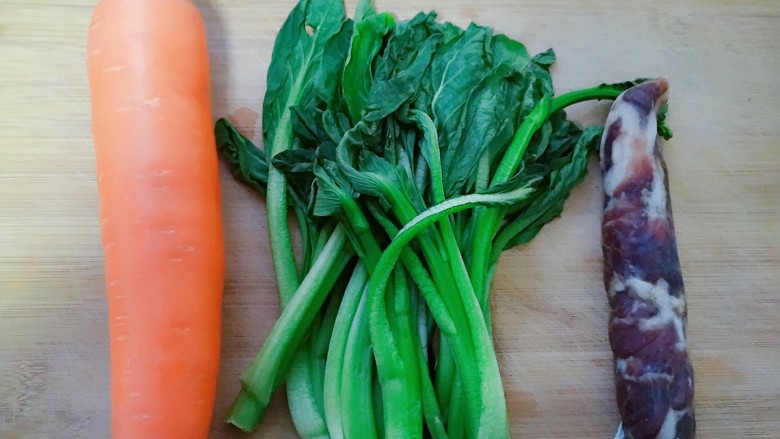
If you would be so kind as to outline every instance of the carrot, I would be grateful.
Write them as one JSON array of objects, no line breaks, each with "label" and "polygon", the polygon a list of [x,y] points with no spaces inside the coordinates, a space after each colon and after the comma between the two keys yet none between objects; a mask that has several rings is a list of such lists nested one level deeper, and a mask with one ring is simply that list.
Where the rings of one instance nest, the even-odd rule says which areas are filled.
[{"label": "carrot", "polygon": [[224,272],[224,255],[220,206],[219,173],[210,107],[210,88],[207,46],[203,22],[196,7],[189,0],[102,0],[96,8],[88,34],[87,65],[92,102],[92,119],[100,208],[101,238],[104,252],[110,334],[112,429],[113,438],[205,438],[208,433],[215,396],[220,350],[220,311]]}]

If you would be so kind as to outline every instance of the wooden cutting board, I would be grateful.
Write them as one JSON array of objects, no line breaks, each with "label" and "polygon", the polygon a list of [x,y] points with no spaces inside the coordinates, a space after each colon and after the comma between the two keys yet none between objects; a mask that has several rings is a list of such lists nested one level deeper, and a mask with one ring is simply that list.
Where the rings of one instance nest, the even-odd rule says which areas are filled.
[{"label": "wooden cutting board", "polygon": [[[533,53],[554,47],[560,59],[554,70],[557,91],[663,74],[671,80],[670,124],[676,136],[665,144],[678,238],[689,301],[689,333],[697,382],[696,406],[700,438],[780,438],[780,123],[780,3],[773,1],[706,0],[639,2],[616,0],[530,0],[444,1],[379,0],[377,7],[407,18],[419,10],[438,9],[442,18],[464,26],[472,20],[523,41]],[[86,31],[95,1],[2,0],[0,12],[0,438],[104,438],[109,436],[108,336],[98,224],[98,210],[85,64]],[[591,165],[591,174],[571,196],[562,218],[553,222],[529,245],[504,253],[494,287],[495,337],[509,405],[513,436],[532,438],[611,438],[617,423],[606,331],[607,303],[601,282],[599,230],[601,196],[598,169]],[[260,199],[236,183],[223,166],[224,209],[228,265],[224,304],[223,364],[211,438],[247,437],[220,422],[238,387],[238,376],[262,343],[279,312],[266,236],[264,205]],[[207,23],[211,53],[215,116],[229,116],[244,132],[260,143],[260,110],[274,37],[294,0],[214,0],[197,2]],[[295,437],[284,398],[280,392],[255,437]],[[582,122],[602,122],[608,103],[580,105],[570,112]]]}]

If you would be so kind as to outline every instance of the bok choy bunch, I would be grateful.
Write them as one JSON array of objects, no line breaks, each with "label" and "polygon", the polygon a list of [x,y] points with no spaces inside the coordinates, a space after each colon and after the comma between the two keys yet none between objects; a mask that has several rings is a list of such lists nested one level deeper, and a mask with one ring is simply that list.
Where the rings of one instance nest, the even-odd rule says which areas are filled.
[{"label": "bok choy bunch", "polygon": [[[292,418],[299,434],[305,438],[450,437],[503,438],[509,435],[505,398],[491,333],[489,290],[501,252],[532,240],[545,224],[561,214],[566,197],[585,175],[590,153],[595,149],[603,128],[594,125],[583,129],[568,120],[563,108],[583,100],[612,99],[633,83],[604,85],[555,96],[550,69],[556,58],[552,50],[531,56],[520,42],[473,23],[464,29],[438,20],[435,12],[421,13],[404,22],[374,10],[369,0],[360,0],[354,19],[348,19],[340,0],[301,0],[288,16],[277,37],[269,70],[263,110],[264,153],[223,118],[215,124],[219,150],[237,178],[266,195],[270,244],[283,312],[257,356],[241,378],[242,387],[227,420],[247,432],[255,429],[275,390],[285,382]],[[302,243],[302,257],[296,261],[287,217],[290,209],[296,216]]]}]

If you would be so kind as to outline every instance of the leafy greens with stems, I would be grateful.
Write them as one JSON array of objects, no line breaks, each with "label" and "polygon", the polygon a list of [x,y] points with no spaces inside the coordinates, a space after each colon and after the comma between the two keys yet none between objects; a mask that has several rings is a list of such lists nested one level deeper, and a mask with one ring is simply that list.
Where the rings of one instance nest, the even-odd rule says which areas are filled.
[{"label": "leafy greens with stems", "polygon": [[[269,69],[263,111],[264,153],[223,118],[214,126],[219,150],[236,178],[266,196],[270,247],[283,311],[255,359],[241,377],[241,388],[227,419],[245,432],[255,430],[274,393],[285,381],[291,415],[298,433],[305,438],[414,438],[509,437],[506,403],[492,338],[489,290],[501,252],[532,240],[544,225],[560,215],[571,190],[584,178],[590,154],[595,150],[603,128],[594,125],[583,129],[566,118],[565,107],[585,100],[612,99],[639,80],[599,86],[555,96],[550,69],[556,58],[552,50],[531,56],[520,42],[473,23],[464,29],[438,19],[435,12],[421,13],[404,22],[374,10],[370,0],[360,0],[354,20],[348,19],[342,3],[335,0],[301,0],[288,16],[277,37]],[[294,211],[301,236],[302,257],[296,261],[287,214]]]}]

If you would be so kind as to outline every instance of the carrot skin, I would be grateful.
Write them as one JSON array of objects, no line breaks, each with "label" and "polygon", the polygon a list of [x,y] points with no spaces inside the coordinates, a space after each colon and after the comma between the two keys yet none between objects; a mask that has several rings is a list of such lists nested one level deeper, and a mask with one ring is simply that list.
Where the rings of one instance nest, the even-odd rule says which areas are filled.
[{"label": "carrot skin", "polygon": [[88,36],[87,67],[92,101],[92,122],[99,194],[101,239],[104,251],[109,319],[111,369],[112,438],[207,438],[215,398],[220,348],[221,303],[224,274],[224,253],[220,202],[219,171],[212,125],[208,55],[205,31],[199,11],[189,0],[102,0],[95,9]]}]

